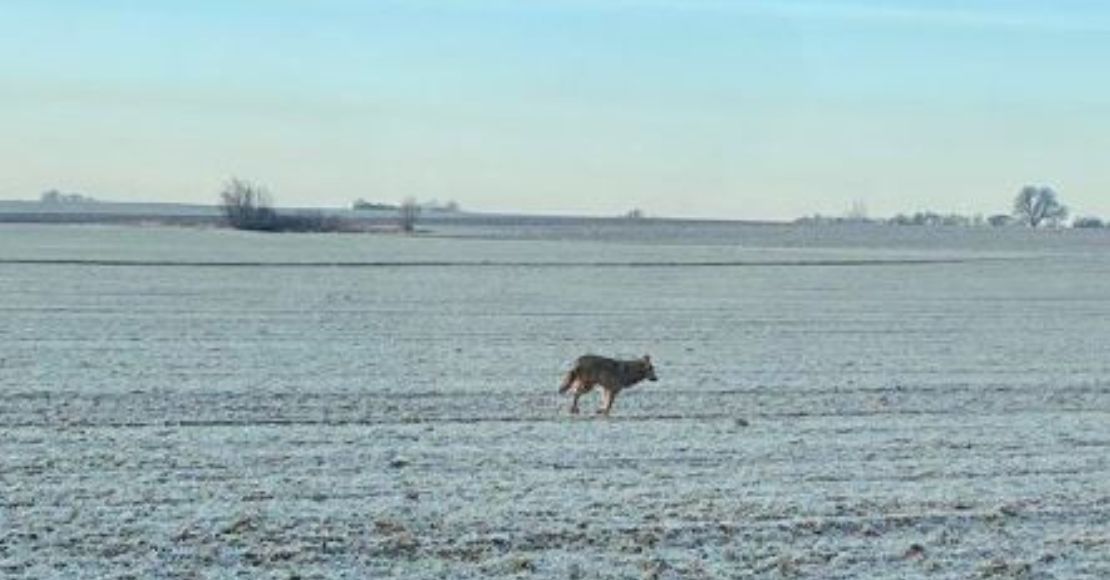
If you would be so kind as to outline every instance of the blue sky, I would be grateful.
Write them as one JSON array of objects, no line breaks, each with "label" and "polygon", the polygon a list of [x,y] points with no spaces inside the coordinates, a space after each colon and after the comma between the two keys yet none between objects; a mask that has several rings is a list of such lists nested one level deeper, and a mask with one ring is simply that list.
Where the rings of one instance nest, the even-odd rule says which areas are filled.
[{"label": "blue sky", "polygon": [[283,205],[345,205],[356,197],[392,201],[408,196],[457,200],[466,208],[499,211],[611,214],[639,206],[653,215],[785,219],[814,212],[841,214],[859,199],[876,215],[923,209],[990,213],[1004,210],[1023,183],[1051,184],[1077,212],[1110,215],[1110,78],[1110,7],[1100,1],[925,1],[521,0],[409,0],[405,1],[303,0],[143,1],[5,0],[0,18],[0,198],[30,198],[51,187],[116,199],[212,202],[222,182],[233,175],[262,182]]}]

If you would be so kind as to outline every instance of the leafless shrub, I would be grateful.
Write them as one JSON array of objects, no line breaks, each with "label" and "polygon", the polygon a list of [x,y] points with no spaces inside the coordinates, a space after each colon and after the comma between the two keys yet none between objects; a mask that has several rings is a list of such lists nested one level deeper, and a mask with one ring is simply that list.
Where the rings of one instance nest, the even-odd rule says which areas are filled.
[{"label": "leafless shrub", "polygon": [[230,227],[243,230],[269,232],[333,232],[345,230],[345,223],[337,217],[325,215],[319,212],[295,214],[280,214],[273,208],[272,197],[265,188],[245,180],[232,178],[220,194],[221,208]]},{"label": "leafless shrub", "polygon": [[272,208],[271,196],[265,188],[237,178],[233,178],[229,181],[220,195],[221,208],[229,225],[237,229],[267,231],[273,227],[276,216],[276,212]]}]

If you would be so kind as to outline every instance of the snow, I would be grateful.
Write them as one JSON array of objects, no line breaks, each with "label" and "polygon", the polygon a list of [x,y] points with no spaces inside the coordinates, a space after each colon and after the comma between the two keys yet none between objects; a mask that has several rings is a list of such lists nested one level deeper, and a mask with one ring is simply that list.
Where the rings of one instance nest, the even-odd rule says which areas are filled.
[{"label": "snow", "polygon": [[[797,577],[1025,577],[1100,578],[1110,576],[1110,268],[1108,234],[1022,232],[1010,251],[987,230],[953,245],[891,231],[767,231],[751,226],[713,236],[670,231],[647,242],[617,231],[578,241],[561,233],[448,237],[255,235],[224,231],[98,227],[0,227],[0,576],[16,578],[80,577],[475,578],[521,576],[588,578]],[[660,379],[622,393],[609,420],[595,417],[588,397],[581,417],[570,417],[555,390],[570,360],[586,351],[625,357],[651,353]],[[153,262],[379,262],[503,262],[506,266],[173,266]],[[773,261],[781,265],[676,266],[712,260]],[[48,260],[133,260],[121,267]],[[843,266],[842,259],[886,262]],[[638,267],[589,265],[636,261]]]}]

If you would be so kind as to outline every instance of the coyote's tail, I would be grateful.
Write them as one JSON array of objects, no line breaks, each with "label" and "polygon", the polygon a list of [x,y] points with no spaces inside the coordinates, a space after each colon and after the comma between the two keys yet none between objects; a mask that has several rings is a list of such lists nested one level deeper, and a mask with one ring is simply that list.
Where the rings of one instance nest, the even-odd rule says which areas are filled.
[{"label": "coyote's tail", "polygon": [[559,393],[562,394],[569,390],[572,384],[574,383],[577,376],[577,368],[568,372],[565,377],[559,389]]}]

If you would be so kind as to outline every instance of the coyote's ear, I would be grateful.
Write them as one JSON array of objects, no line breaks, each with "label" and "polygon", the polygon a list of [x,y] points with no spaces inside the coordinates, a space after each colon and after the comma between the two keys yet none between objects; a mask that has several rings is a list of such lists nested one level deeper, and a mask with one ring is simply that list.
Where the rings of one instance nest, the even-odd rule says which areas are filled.
[{"label": "coyote's ear", "polygon": [[651,362],[651,358],[650,355],[646,354],[642,357],[644,361],[649,363]]}]

